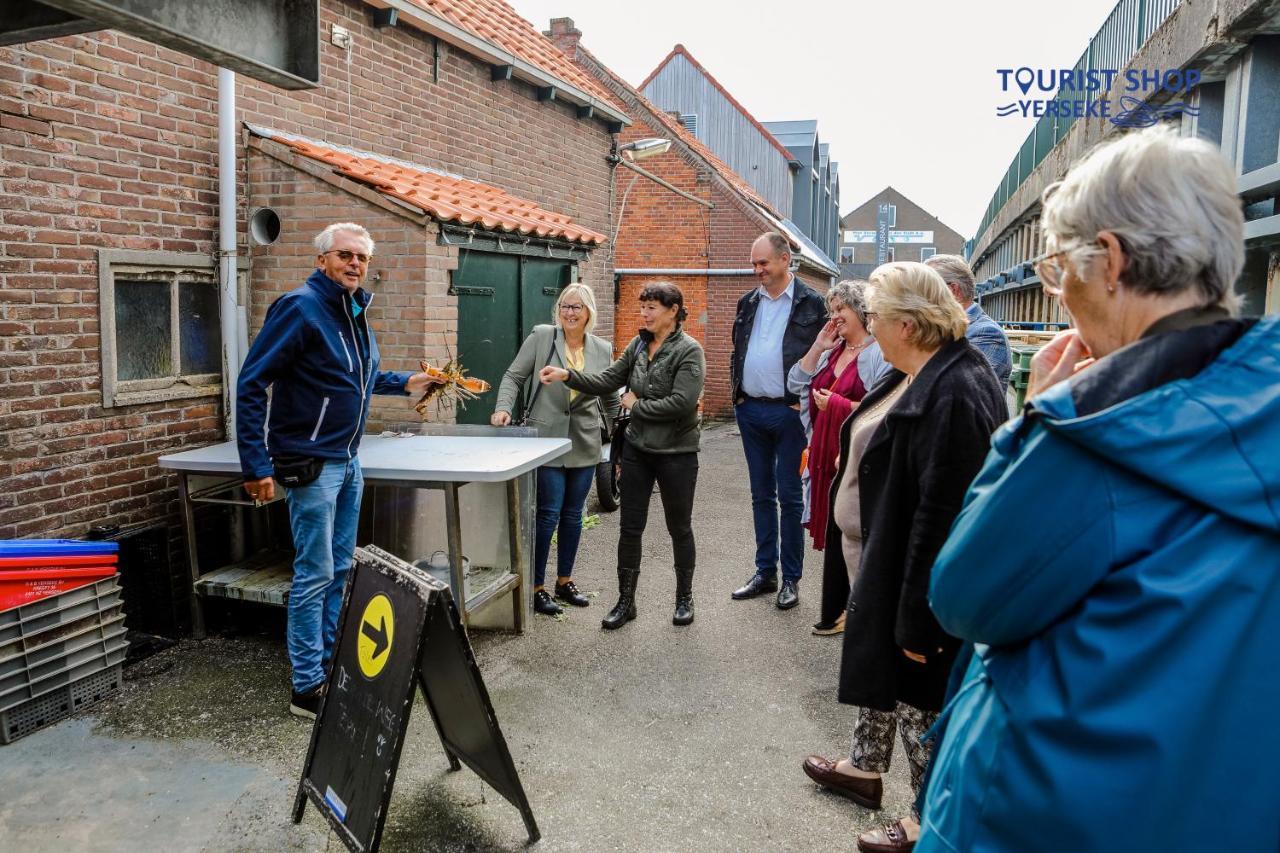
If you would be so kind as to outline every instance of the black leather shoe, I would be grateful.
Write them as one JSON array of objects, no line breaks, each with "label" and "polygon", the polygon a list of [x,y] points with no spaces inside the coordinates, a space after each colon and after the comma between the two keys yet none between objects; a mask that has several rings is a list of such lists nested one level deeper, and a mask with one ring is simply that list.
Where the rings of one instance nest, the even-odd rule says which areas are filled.
[{"label": "black leather shoe", "polygon": [[798,596],[797,581],[784,580],[777,596],[776,606],[780,609],[784,610],[792,608],[797,605],[799,600]]},{"label": "black leather shoe", "polygon": [[778,587],[776,577],[765,577],[757,572],[746,585],[734,591],[730,596],[735,600],[745,600],[776,591]]},{"label": "black leather shoe", "polygon": [[309,690],[302,693],[293,690],[291,694],[290,711],[293,715],[306,719],[315,719],[320,711],[326,692],[327,686],[324,682]]},{"label": "black leather shoe", "polygon": [[552,616],[560,615],[563,611],[555,602],[549,594],[543,589],[534,591],[533,604],[535,611],[541,614]]},{"label": "black leather shoe", "polygon": [[555,587],[555,598],[577,607],[588,607],[590,602],[587,596],[581,593],[574,582],[572,580],[562,584],[557,583]]}]

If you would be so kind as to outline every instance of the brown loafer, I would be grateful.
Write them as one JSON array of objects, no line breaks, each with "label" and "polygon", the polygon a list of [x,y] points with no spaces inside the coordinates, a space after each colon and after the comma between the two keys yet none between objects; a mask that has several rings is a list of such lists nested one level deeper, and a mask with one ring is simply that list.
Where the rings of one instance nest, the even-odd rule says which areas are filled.
[{"label": "brown loafer", "polygon": [[857,843],[858,850],[864,853],[903,853],[913,850],[916,842],[909,840],[903,822],[900,820],[894,823],[885,825],[865,832],[858,836]]},{"label": "brown loafer", "polygon": [[860,778],[836,771],[836,763],[821,756],[811,755],[804,760],[802,767],[807,776],[826,789],[850,799],[866,808],[876,810],[881,809],[882,791],[882,782],[880,778]]}]

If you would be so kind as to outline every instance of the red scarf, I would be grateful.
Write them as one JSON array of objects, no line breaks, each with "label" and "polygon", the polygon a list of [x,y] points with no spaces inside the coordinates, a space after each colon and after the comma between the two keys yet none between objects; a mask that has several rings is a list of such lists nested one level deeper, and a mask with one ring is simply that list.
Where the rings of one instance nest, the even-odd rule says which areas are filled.
[{"label": "red scarf", "polygon": [[[830,486],[836,472],[836,461],[840,448],[840,429],[853,410],[853,404],[865,397],[866,389],[857,369],[856,355],[837,378],[835,366],[848,345],[842,341],[831,353],[826,366],[814,376],[809,389],[809,413],[813,428],[808,457],[808,468],[810,479],[810,519],[806,526],[812,538],[815,550],[821,551],[825,549],[829,509]],[[814,390],[828,390],[832,392],[825,410],[819,411],[814,400]]]}]

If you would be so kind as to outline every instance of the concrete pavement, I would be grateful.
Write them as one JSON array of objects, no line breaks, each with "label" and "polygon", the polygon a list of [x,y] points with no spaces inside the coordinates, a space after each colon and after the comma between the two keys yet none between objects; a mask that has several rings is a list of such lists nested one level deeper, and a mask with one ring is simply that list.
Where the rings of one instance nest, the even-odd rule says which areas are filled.
[{"label": "concrete pavement", "polygon": [[[731,425],[705,431],[694,522],[700,562],[695,584],[696,623],[685,629],[670,625],[675,583],[668,539],[655,495],[639,587],[639,619],[616,632],[602,632],[598,623],[615,597],[616,513],[584,533],[576,576],[582,590],[598,593],[588,609],[572,610],[563,622],[535,615],[525,636],[473,634],[476,656],[543,836],[540,851],[637,851],[852,850],[857,831],[903,814],[911,799],[900,743],[886,785],[885,810],[875,814],[818,789],[799,770],[806,753],[846,751],[855,711],[834,701],[840,639],[811,636],[818,606],[820,555],[808,553],[800,607],[781,613],[768,598],[734,603],[728,593],[750,576],[754,547],[745,464],[739,440]],[[311,806],[301,827],[288,821],[310,727],[287,714],[287,667],[278,613],[252,611],[241,620],[259,629],[173,648],[129,669],[125,690],[98,708],[0,749],[0,840],[17,840],[24,850],[336,850],[342,848]],[[384,851],[480,851],[521,849],[526,841],[519,813],[468,770],[450,774],[428,714],[417,699],[388,815]]]}]

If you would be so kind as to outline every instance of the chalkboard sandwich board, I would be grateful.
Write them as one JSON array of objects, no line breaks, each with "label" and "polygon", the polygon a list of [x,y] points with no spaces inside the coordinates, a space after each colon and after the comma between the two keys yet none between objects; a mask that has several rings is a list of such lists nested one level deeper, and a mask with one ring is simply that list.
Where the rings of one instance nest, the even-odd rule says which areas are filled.
[{"label": "chalkboard sandwich board", "polygon": [[324,814],[350,851],[377,851],[414,698],[415,685],[421,688],[452,770],[467,766],[520,810],[532,843],[541,837],[447,585],[377,547],[357,548],[344,596],[326,697],[316,720],[293,811],[294,823],[300,822],[308,799]]}]

